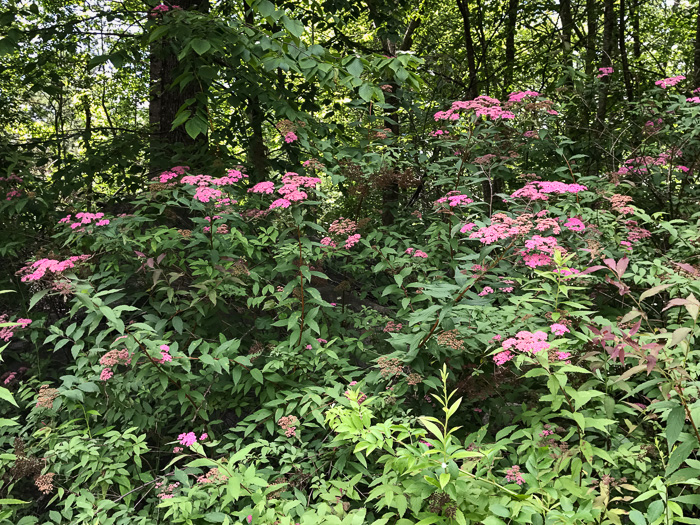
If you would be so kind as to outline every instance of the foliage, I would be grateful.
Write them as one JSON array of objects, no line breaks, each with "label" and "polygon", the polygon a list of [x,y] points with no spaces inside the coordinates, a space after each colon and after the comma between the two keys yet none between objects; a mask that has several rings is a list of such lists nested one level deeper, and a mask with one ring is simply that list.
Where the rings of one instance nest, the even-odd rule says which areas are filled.
[{"label": "foliage", "polygon": [[[112,51],[92,57],[76,37],[54,44],[49,27],[64,9],[66,36],[88,29],[110,10],[96,4],[94,18],[71,6],[18,7],[0,22],[11,28],[0,49],[16,73],[22,58],[45,49],[72,58],[48,79],[80,74],[89,85],[88,66],[117,93],[117,71],[132,83],[123,93],[144,96],[146,53],[177,56],[171,93],[192,94],[172,108],[173,128],[186,134],[136,137],[150,127],[137,103],[132,136],[115,137],[113,123],[100,132],[92,121],[95,86],[87,85],[81,114],[59,111],[54,131],[18,112],[1,121],[10,169],[1,176],[5,288],[0,337],[6,370],[0,376],[0,524],[310,523],[623,524],[700,523],[698,100],[678,76],[638,85],[631,98],[615,99],[627,89],[607,75],[573,68],[560,91],[553,90],[566,62],[550,76],[552,97],[531,90],[436,101],[430,79],[434,57],[424,60],[401,48],[400,20],[372,2],[365,13],[351,6],[337,15],[346,27],[346,47],[368,18],[373,20],[383,52],[344,52],[338,40],[319,45],[306,33],[316,27],[324,38],[342,24],[320,16],[336,4],[324,2],[312,14],[297,6],[215,3],[205,9],[151,6],[147,12],[113,12],[121,21],[140,21],[133,38],[116,39]],[[58,137],[63,118],[83,119],[79,142]],[[611,98],[603,119],[592,125],[591,92]],[[538,20],[549,11],[531,2],[520,12],[522,19]],[[477,13],[480,26],[496,24],[497,6]],[[32,143],[13,149],[11,140],[30,132]],[[44,94],[59,100],[78,85]],[[19,87],[10,94],[19,101],[31,97]],[[420,27],[415,38],[428,38],[431,28]]]}]

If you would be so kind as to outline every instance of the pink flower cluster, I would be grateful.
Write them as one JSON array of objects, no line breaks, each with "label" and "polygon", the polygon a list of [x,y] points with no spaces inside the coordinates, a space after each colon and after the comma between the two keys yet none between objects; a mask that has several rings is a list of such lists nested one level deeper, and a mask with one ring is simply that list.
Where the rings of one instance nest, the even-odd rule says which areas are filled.
[{"label": "pink flower cluster", "polygon": [[[33,322],[31,321],[33,320],[20,318],[14,321],[12,326],[0,327],[0,340],[7,342],[14,336],[14,332],[18,329],[23,329]],[[9,322],[7,314],[0,314],[0,323],[7,323]]]},{"label": "pink flower cluster", "polygon": [[105,226],[111,223],[109,219],[104,219],[104,213],[96,213],[80,212],[75,215],[76,222],[72,222],[72,215],[69,215],[59,220],[59,224],[71,223],[69,228],[79,231],[84,231],[84,226],[95,223],[95,226]]},{"label": "pink flower cluster", "polygon": [[428,254],[420,250],[417,250],[411,247],[409,247],[405,252],[406,254],[411,255],[414,257],[423,258],[428,258]]},{"label": "pink flower cluster", "polygon": [[613,73],[614,69],[611,67],[601,67],[597,70],[599,70],[599,75],[598,73],[597,78],[602,78],[607,76]]},{"label": "pink flower cluster", "polygon": [[438,129],[439,130],[431,131],[429,134],[430,136],[435,137],[448,136],[449,134],[449,132],[444,130]]},{"label": "pink flower cluster", "polygon": [[438,205],[446,203],[451,207],[460,206],[460,205],[469,204],[474,202],[468,195],[462,194],[458,191],[451,191],[445,196],[438,199],[434,202],[434,205]]},{"label": "pink flower cluster", "polygon": [[[526,235],[534,229],[541,232],[552,229],[556,235],[560,230],[558,223],[540,213],[535,216],[531,214],[522,214],[515,218],[512,218],[502,213],[495,213],[491,218],[491,224],[472,232],[469,236],[470,239],[479,239],[482,244],[491,244],[499,240],[503,240],[522,235]],[[460,228],[462,232],[471,231],[475,226],[472,222]]]},{"label": "pink flower cluster", "polygon": [[127,365],[131,363],[131,357],[129,354],[128,350],[124,349],[119,350],[113,349],[108,352],[100,358],[99,363],[105,367],[101,372],[100,377],[101,381],[108,381],[114,374],[112,368],[118,364],[122,364]]},{"label": "pink flower cluster", "polygon": [[285,134],[284,139],[286,143],[292,143],[298,139],[297,135],[292,131],[290,131]]},{"label": "pink flower cluster", "polygon": [[585,224],[578,218],[573,217],[568,219],[564,226],[568,229],[572,231],[580,232],[585,230]]},{"label": "pink flower cluster", "polygon": [[401,331],[402,327],[402,323],[396,323],[392,320],[389,320],[383,330],[386,333],[392,333]]},{"label": "pink flower cluster", "polygon": [[356,222],[345,218],[341,217],[332,222],[328,229],[329,233],[337,235],[349,235],[355,232],[357,228]]},{"label": "pink flower cluster", "polygon": [[[361,234],[355,233],[357,226],[356,222],[345,218],[341,217],[338,219],[334,220],[329,227],[329,233],[335,236],[340,236],[347,235],[347,237],[343,244],[344,249],[351,249],[361,238]],[[331,237],[327,236],[320,241],[322,245],[328,246],[333,248],[338,247],[336,243]]]},{"label": "pink flower cluster", "polygon": [[500,119],[512,119],[516,116],[512,112],[502,109],[501,104],[499,100],[488,96],[481,95],[470,101],[457,101],[453,102],[451,108],[446,111],[439,111],[434,114],[435,121],[444,120],[450,120],[454,121],[459,119],[459,111],[474,111],[477,116],[484,116],[489,119],[493,120]]},{"label": "pink flower cluster", "polygon": [[533,181],[526,184],[526,185],[513,193],[510,198],[525,198],[533,201],[538,200],[547,201],[549,194],[563,194],[568,193],[575,194],[588,189],[587,187],[579,184],[568,184],[557,181]]},{"label": "pink flower cluster", "polygon": [[[271,210],[277,208],[288,208],[292,202],[302,201],[308,198],[308,194],[299,188],[314,188],[321,183],[321,179],[316,177],[301,176],[294,172],[287,172],[282,178],[283,185],[277,192],[284,197],[275,199],[268,209]],[[275,184],[270,181],[265,181],[257,184],[248,190],[248,192],[270,194],[274,192]]]},{"label": "pink flower cluster", "polygon": [[535,234],[532,238],[525,241],[525,249],[518,252],[523,256],[523,260],[526,265],[532,268],[551,264],[553,255],[556,250],[563,254],[567,252],[563,247],[559,246],[556,238],[551,236],[543,237]]},{"label": "pink flower cluster", "polygon": [[521,102],[524,98],[529,97],[535,98],[541,95],[539,93],[534,91],[526,90],[527,91],[514,92],[509,95],[509,102]]},{"label": "pink flower cluster", "polygon": [[494,289],[488,286],[487,286],[482,289],[482,291],[477,295],[482,296],[486,296],[486,295],[494,293]]},{"label": "pink flower cluster", "polygon": [[163,184],[167,183],[170,179],[176,178],[185,174],[190,168],[187,166],[177,166],[172,168],[161,173],[157,178],[158,182]]},{"label": "pink flower cluster", "polygon": [[169,352],[170,352],[170,347],[164,344],[159,346],[159,348],[161,352],[161,357],[162,358],[157,361],[160,365],[166,362],[170,362],[172,361],[172,357]]},{"label": "pink flower cluster", "polygon": [[163,499],[170,499],[174,497],[173,492],[180,484],[179,482],[174,483],[164,486],[164,482],[156,482],[155,487],[162,490],[157,495],[158,498]]},{"label": "pink flower cluster", "polygon": [[521,485],[525,482],[520,472],[520,467],[517,465],[515,465],[510,468],[506,470],[506,481],[513,483],[518,483],[516,484]]},{"label": "pink flower cluster", "polygon": [[506,350],[513,348],[522,352],[531,353],[537,353],[550,348],[550,344],[546,342],[547,338],[547,334],[542,331],[537,331],[533,333],[526,331],[519,331],[514,338],[507,338],[502,344],[503,349]]},{"label": "pink flower cluster", "polygon": [[296,437],[296,429],[299,422],[296,416],[291,415],[282,417],[278,420],[278,424],[285,432],[285,437]]},{"label": "pink flower cluster", "polygon": [[685,76],[680,75],[678,76],[672,77],[664,79],[659,80],[655,82],[655,85],[659,86],[663,89],[666,89],[667,87],[671,87],[686,79]]},{"label": "pink flower cluster", "polygon": [[34,262],[20,269],[16,274],[21,276],[21,282],[28,282],[37,281],[43,278],[48,273],[59,274],[69,269],[73,268],[78,264],[90,258],[90,255],[81,255],[79,256],[73,256],[66,260],[62,261],[44,258]]},{"label": "pink flower cluster", "polygon": [[171,7],[167,5],[163,4],[159,4],[152,9],[150,14],[153,18],[153,16],[157,16],[161,14],[164,14],[172,9],[173,10],[180,10],[181,8],[180,6],[174,5]]},{"label": "pink flower cluster", "polygon": [[550,326],[551,331],[552,331],[555,335],[562,336],[566,333],[570,332],[569,328],[563,324],[557,323],[555,323]]},{"label": "pink flower cluster", "polygon": [[[187,433],[183,433],[178,436],[179,443],[183,446],[189,447],[197,442],[197,438],[195,432],[189,432]],[[204,433],[200,436],[199,441],[203,441],[207,439],[209,434]]]},{"label": "pink flower cluster", "polygon": [[[217,178],[206,175],[186,175],[181,178],[180,183],[187,185],[193,185],[198,187],[193,198],[203,203],[207,203],[213,200],[219,202],[226,199],[222,190],[211,187],[214,186],[225,186],[234,184],[247,177],[247,175],[236,169],[227,170],[227,175],[223,177]],[[180,174],[174,171],[177,168],[170,170],[177,175]],[[185,167],[179,167],[182,173]]]}]

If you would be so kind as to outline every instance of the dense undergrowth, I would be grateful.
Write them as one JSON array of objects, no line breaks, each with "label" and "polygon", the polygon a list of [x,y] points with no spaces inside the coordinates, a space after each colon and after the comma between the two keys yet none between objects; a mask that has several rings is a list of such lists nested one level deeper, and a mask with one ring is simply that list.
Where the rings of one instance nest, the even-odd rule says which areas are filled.
[{"label": "dense undergrowth", "polygon": [[47,201],[44,182],[29,172],[1,182],[16,193],[2,205],[3,220],[28,231],[40,216],[51,234],[8,251],[15,253],[3,332],[2,411],[0,485],[2,523],[154,524],[159,523],[351,524],[700,523],[698,349],[700,215],[692,182],[698,166],[697,102],[662,86],[628,114],[643,142],[605,170],[583,170],[587,155],[571,155],[567,108],[531,91],[514,94],[505,103],[486,96],[426,112],[436,125],[421,135],[396,137],[379,128],[353,153],[306,141],[308,157],[292,171],[271,174],[269,181],[250,183],[244,169],[177,166],[156,175],[143,190],[120,202]]}]

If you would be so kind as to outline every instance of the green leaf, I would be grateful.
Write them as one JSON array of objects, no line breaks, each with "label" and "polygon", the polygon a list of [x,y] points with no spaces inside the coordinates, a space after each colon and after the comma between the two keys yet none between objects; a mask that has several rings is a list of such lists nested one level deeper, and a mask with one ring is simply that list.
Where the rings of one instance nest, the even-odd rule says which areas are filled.
[{"label": "green leaf", "polygon": [[264,382],[263,376],[262,372],[258,369],[253,369],[249,370],[253,378],[261,384],[265,383]]},{"label": "green leaf", "polygon": [[204,515],[204,519],[211,523],[221,523],[225,521],[227,517],[225,513],[213,511],[208,513]]},{"label": "green leaf", "polygon": [[291,19],[285,15],[281,18],[284,26],[286,30],[290,32],[291,34],[297,38],[300,38],[304,31],[304,27],[303,27],[302,23],[297,20]]},{"label": "green leaf", "polygon": [[[374,89],[371,84],[365,83],[359,88],[359,96],[367,102],[371,102],[374,91]],[[398,275],[394,277],[399,277]]]},{"label": "green leaf", "polygon": [[31,502],[15,499],[0,499],[0,505],[16,505],[27,504]]},{"label": "green leaf", "polygon": [[17,407],[18,406],[14,399],[14,398],[9,390],[3,387],[0,387],[0,399],[2,399],[8,402]]},{"label": "green leaf", "polygon": [[669,450],[671,449],[678,439],[685,423],[685,409],[681,406],[677,406],[670,411],[667,421],[666,432],[666,437],[668,441]]},{"label": "green leaf", "polygon": [[200,56],[206,53],[211,47],[210,42],[206,40],[198,38],[194,38],[191,43],[192,47]]},{"label": "green leaf", "polygon": [[663,500],[657,500],[650,504],[647,510],[647,519],[649,523],[652,523],[658,519],[663,514],[665,506]]},{"label": "green leaf", "polygon": [[639,511],[635,509],[630,511],[629,514],[630,521],[636,525],[647,525],[647,523],[645,519],[643,514]]},{"label": "green leaf", "polygon": [[361,60],[358,58],[356,58],[351,61],[347,67],[347,71],[352,75],[359,78],[363,71],[364,67]]},{"label": "green leaf", "polygon": [[679,468],[682,463],[688,458],[691,452],[695,449],[697,444],[695,437],[682,443],[675,448],[671,454],[666,469],[665,474],[667,477],[672,473]]}]

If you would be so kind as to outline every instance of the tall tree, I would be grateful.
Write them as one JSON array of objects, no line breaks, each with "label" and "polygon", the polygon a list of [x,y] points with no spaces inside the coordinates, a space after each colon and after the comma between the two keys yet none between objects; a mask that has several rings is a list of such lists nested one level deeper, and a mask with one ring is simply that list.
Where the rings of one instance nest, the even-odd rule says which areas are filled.
[{"label": "tall tree", "polygon": [[513,75],[515,64],[516,56],[515,39],[517,27],[517,20],[519,0],[509,0],[506,24],[505,53],[504,89],[504,97],[511,91],[513,83]]},{"label": "tall tree", "polygon": [[[615,0],[604,0],[604,15],[602,55],[601,66],[607,68],[612,67],[612,59],[614,40],[615,13],[614,8]],[[603,77],[603,86],[600,93],[596,116],[597,124],[602,129],[607,109],[607,100],[609,88],[610,76]]]},{"label": "tall tree", "polygon": [[[178,55],[180,51],[176,37],[167,37],[155,41],[151,44],[150,67],[151,89],[150,93],[149,120],[151,127],[151,169],[167,168],[171,164],[172,158],[184,155],[190,158],[195,158],[207,149],[207,133],[200,133],[193,139],[184,126],[178,126],[173,129],[173,123],[180,108],[187,102],[196,100],[195,104],[203,105],[205,96],[200,84],[196,82],[192,70],[193,64],[179,60]],[[179,7],[185,11],[194,11],[204,14],[209,12],[209,0],[180,0]],[[181,75],[190,73],[190,81],[183,87],[180,82],[174,83]],[[164,18],[172,15],[150,12],[158,20],[163,19],[163,23],[171,23]]]},{"label": "tall tree", "polygon": [[469,4],[469,0],[456,0],[462,18],[463,26],[463,34],[465,42],[465,47],[467,55],[467,61],[469,80],[467,94],[472,99],[478,95],[479,91],[479,84],[474,43],[472,35],[471,22],[471,14]]}]

